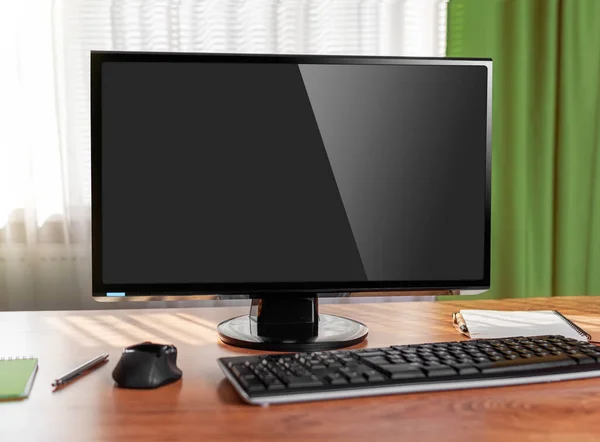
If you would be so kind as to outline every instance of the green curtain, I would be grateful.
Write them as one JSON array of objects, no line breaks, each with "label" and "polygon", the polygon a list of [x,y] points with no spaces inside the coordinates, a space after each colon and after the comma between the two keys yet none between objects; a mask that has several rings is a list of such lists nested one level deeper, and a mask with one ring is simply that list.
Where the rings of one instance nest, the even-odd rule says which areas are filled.
[{"label": "green curtain", "polygon": [[492,290],[480,298],[501,298],[580,295],[600,295],[600,0],[450,0],[448,7],[448,57],[491,57],[494,63],[493,80],[492,230]]}]

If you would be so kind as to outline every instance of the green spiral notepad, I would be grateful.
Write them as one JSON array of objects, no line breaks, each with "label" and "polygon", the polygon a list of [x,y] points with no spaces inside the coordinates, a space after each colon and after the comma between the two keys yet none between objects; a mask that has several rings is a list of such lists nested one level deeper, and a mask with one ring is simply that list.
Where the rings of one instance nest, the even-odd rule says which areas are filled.
[{"label": "green spiral notepad", "polygon": [[28,397],[38,368],[38,358],[0,358],[0,400],[22,399]]}]

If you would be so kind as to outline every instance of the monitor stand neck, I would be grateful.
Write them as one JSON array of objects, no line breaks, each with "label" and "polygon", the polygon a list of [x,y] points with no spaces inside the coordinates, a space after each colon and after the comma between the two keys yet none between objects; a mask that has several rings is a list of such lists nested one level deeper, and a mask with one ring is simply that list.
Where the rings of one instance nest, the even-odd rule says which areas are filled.
[{"label": "monitor stand neck", "polygon": [[227,344],[247,348],[277,351],[318,351],[350,346],[360,343],[367,336],[368,330],[364,324],[353,320],[331,315],[319,314],[318,307],[318,296],[312,295],[289,293],[278,293],[274,295],[261,295],[253,299],[250,309],[250,314],[231,319],[223,322],[218,326],[218,331],[222,341]]}]

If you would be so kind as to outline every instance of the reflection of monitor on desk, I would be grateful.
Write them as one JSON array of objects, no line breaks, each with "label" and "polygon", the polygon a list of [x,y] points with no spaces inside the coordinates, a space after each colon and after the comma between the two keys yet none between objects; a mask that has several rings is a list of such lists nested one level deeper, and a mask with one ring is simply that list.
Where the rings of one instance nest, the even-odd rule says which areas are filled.
[{"label": "reflection of monitor on desk", "polygon": [[256,348],[297,350],[333,348],[358,343],[367,335],[366,326],[350,319],[318,314],[317,298],[342,292],[479,291],[489,288],[489,187],[491,99],[491,60],[411,59],[375,57],[276,56],[94,52],[92,56],[92,99],[93,289],[97,300],[129,299],[144,296],[200,294],[246,295],[253,299],[252,314],[221,323],[218,331],[226,343]]}]

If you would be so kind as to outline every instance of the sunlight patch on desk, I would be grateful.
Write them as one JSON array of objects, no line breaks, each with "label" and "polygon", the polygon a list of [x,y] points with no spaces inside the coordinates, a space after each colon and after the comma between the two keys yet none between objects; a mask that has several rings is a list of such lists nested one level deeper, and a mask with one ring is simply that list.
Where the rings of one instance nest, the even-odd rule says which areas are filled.
[{"label": "sunlight patch on desk", "polygon": [[44,317],[45,322],[53,328],[68,336],[83,346],[88,347],[95,347],[101,345],[99,341],[90,336],[82,330],[69,324],[68,324],[61,319],[57,317]]},{"label": "sunlight patch on desk", "polygon": [[159,333],[166,335],[170,339],[192,345],[204,344],[205,343],[196,337],[177,329],[175,329],[168,324],[156,320],[156,319],[144,314],[142,315],[129,315],[130,318],[145,326],[154,330]]},{"label": "sunlight patch on desk", "polygon": [[[370,322],[375,321],[390,321],[390,309],[384,305],[375,304],[369,305],[369,308],[359,312],[357,312],[356,308],[351,305],[346,305],[341,304],[329,309],[329,305],[320,309],[322,313],[330,314],[347,317],[351,319],[361,320]],[[375,309],[381,311],[372,311]],[[361,319],[357,319],[359,315]]]},{"label": "sunlight patch on desk", "polygon": [[165,342],[165,338],[155,335],[148,331],[142,328],[124,321],[114,316],[108,315],[99,315],[94,318],[102,322],[113,329],[120,331],[120,332],[129,336],[137,341],[142,341]]},{"label": "sunlight patch on desk", "polygon": [[107,344],[114,347],[125,347],[134,343],[131,339],[121,334],[116,330],[114,330],[94,320],[93,317],[79,316],[67,316],[65,319],[73,325],[78,327],[86,333]]},{"label": "sunlight patch on desk", "polygon": [[177,316],[174,314],[159,313],[155,314],[148,314],[153,320],[164,325],[166,327],[170,329],[174,328],[205,343],[212,342],[218,339],[217,335],[214,329],[210,330],[203,326]]},{"label": "sunlight patch on desk", "polygon": [[215,338],[217,335],[216,331],[218,324],[217,322],[212,322],[208,320],[186,313],[177,313],[177,316],[207,328],[212,332]]}]

